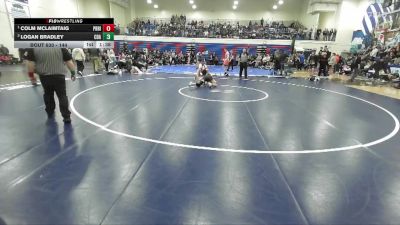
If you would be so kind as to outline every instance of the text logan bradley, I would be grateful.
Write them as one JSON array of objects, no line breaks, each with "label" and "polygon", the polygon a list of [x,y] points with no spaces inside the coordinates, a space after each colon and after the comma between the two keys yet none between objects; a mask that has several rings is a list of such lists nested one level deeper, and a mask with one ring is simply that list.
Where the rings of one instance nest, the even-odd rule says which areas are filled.
[{"label": "text logan bradley", "polygon": [[21,35],[18,37],[22,40],[39,40],[37,39],[44,40],[63,40],[64,36],[65,35]]}]

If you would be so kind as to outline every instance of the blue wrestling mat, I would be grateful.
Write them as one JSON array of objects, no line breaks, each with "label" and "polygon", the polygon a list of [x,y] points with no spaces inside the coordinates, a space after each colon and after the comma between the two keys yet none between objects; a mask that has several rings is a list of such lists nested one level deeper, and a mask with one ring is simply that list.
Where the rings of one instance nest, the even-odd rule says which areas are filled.
[{"label": "blue wrestling mat", "polygon": [[[23,67],[1,67],[0,86],[0,225],[33,224],[65,225],[70,224],[158,224],[173,225],[177,224],[318,225],[326,224],[345,225],[394,225],[400,222],[400,153],[400,100],[359,90],[329,81],[311,82],[305,79],[276,79],[269,77],[252,77],[240,80],[236,77],[217,78],[218,87],[213,89],[188,86],[194,75],[166,74],[137,74],[124,73],[113,76],[102,74],[89,74],[72,81],[66,80],[66,90],[69,95],[72,124],[64,124],[58,107],[53,118],[48,119],[43,100],[43,87],[30,85]],[[194,72],[194,66],[167,66],[154,69],[173,73]],[[262,76],[268,71],[250,69],[249,74]],[[222,67],[209,67],[213,74],[222,71]]]},{"label": "blue wrestling mat", "polygon": [[[196,71],[196,66],[194,65],[169,65],[165,66],[160,66],[152,68],[149,72],[154,73],[180,74],[194,74]],[[274,74],[274,70],[261,69],[257,68],[250,68],[249,66],[248,71],[248,75],[251,76],[267,76],[282,77],[280,76],[275,76]],[[224,67],[222,66],[214,66],[210,65],[212,66],[208,66],[210,73],[214,75],[221,75],[221,77],[224,73]],[[230,70],[229,73],[230,76],[239,76],[239,67],[235,66],[233,71]]]}]

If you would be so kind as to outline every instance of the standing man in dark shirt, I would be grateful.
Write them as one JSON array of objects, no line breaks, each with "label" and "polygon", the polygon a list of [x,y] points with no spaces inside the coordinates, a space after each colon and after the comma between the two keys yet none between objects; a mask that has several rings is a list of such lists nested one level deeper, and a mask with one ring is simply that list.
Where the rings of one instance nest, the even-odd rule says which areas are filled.
[{"label": "standing man in dark shirt", "polygon": [[325,45],[324,50],[327,54],[327,58],[329,59],[330,58],[332,53],[330,52],[327,46],[326,47]]},{"label": "standing man in dark shirt", "polygon": [[234,70],[234,66],[236,58],[236,53],[233,52],[235,51],[231,50],[230,53],[231,58],[230,60],[230,64],[229,67],[230,65],[232,72]]},{"label": "standing man in dark shirt", "polygon": [[359,74],[360,69],[362,60],[360,55],[356,54],[354,55],[356,56],[354,56],[352,64],[351,63],[352,75],[350,81],[353,82],[354,80]]},{"label": "standing man in dark shirt", "polygon": [[318,59],[319,61],[317,54],[316,56],[316,52],[314,49],[310,55],[307,61],[308,61],[308,67],[310,71],[310,72],[313,76],[316,68],[317,68],[318,64]]},{"label": "standing man in dark shirt", "polygon": [[386,74],[388,72],[386,60],[386,53],[382,50],[384,49],[380,49],[375,58],[374,71],[375,69],[374,77],[375,79],[379,79],[379,74],[381,70],[385,70],[384,71]]},{"label": "standing man in dark shirt", "polygon": [[247,53],[247,49],[243,49],[243,52],[240,54],[239,59],[240,70],[239,77],[242,78],[243,71],[244,71],[245,79],[247,79],[248,75],[247,70],[248,66],[248,62],[249,54]]},{"label": "standing man in dark shirt", "polygon": [[318,76],[319,76],[323,73],[324,76],[328,76],[328,59],[327,54],[326,52],[322,52],[321,56],[319,58],[319,69]]},{"label": "standing man in dark shirt", "polygon": [[66,87],[65,76],[71,74],[71,80],[75,81],[75,67],[70,54],[67,49],[49,48],[45,48],[41,49],[28,49],[27,59],[28,71],[30,77],[33,77],[33,73],[35,72],[39,75],[44,91],[44,100],[46,108],[45,109],[49,118],[53,118],[55,110],[54,92],[55,92],[59,100],[60,111],[64,119],[62,120],[66,123],[71,123],[70,112],[68,108],[68,98],[66,94]]},{"label": "standing man in dark shirt", "polygon": [[320,40],[321,30],[322,29],[317,29],[316,38],[315,40]]},{"label": "standing man in dark shirt", "polygon": [[281,75],[282,77],[284,70],[284,65],[286,60],[288,56],[289,55],[287,55],[279,49],[277,50],[276,50],[273,56],[274,65],[274,69],[276,73],[279,71],[279,75]]}]

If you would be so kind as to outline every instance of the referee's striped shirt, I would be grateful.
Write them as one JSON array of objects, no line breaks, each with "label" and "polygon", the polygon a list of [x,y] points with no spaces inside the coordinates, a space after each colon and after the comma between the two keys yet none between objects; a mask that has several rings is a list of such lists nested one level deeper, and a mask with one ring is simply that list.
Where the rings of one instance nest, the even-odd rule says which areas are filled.
[{"label": "referee's striped shirt", "polygon": [[28,49],[27,60],[35,62],[35,72],[41,76],[56,75],[65,75],[65,76],[69,75],[69,71],[65,64],[66,61],[72,60],[72,57],[68,50],[64,48],[63,49],[55,48],[39,48],[35,49]]}]

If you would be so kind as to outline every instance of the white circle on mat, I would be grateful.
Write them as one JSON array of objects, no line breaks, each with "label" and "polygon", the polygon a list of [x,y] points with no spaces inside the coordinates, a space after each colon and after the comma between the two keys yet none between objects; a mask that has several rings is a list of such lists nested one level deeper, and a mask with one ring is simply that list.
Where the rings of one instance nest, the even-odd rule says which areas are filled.
[{"label": "white circle on mat", "polygon": [[267,92],[252,88],[245,87],[235,86],[224,85],[223,87],[229,87],[242,89],[249,90],[261,93],[262,95],[262,97],[257,99],[239,100],[224,100],[210,99],[195,97],[184,93],[183,90],[189,89],[189,87],[184,87],[178,90],[179,94],[185,97],[186,97],[197,100],[212,102],[229,103],[245,103],[262,101],[268,98],[269,96]]},{"label": "white circle on mat", "polygon": [[[80,92],[73,97],[70,103],[71,111],[78,117],[84,121],[105,131],[110,133],[132,139],[175,147],[190,149],[223,152],[250,154],[299,154],[322,153],[335,152],[366,148],[385,142],[395,136],[400,131],[400,122],[396,116],[388,110],[381,106],[361,98],[347,94],[320,88],[318,90],[340,95],[358,100],[375,107],[381,110],[392,118],[394,122],[394,129],[387,135],[374,141],[363,144],[359,144],[341,147],[322,149],[300,150],[293,151],[281,150],[283,151],[275,150],[236,149],[213,147],[191,145],[158,140],[128,134],[115,130],[109,129],[107,125],[101,125],[89,119],[78,112],[74,105],[76,99],[80,96],[92,90],[111,85],[123,83],[145,81],[142,79],[137,80],[131,80],[109,83],[93,87]],[[306,88],[316,88],[309,86],[302,86],[298,85],[295,87]],[[289,85],[289,83],[280,82],[281,85]],[[169,77],[172,79],[176,79],[179,77]],[[263,82],[272,83],[272,82],[264,80]],[[182,80],[186,78],[178,78]]]}]

